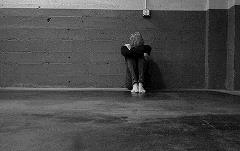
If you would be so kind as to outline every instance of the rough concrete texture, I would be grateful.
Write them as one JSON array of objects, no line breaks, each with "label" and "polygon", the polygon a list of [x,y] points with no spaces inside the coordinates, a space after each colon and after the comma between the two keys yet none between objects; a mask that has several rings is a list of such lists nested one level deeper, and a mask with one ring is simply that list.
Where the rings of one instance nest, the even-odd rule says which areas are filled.
[{"label": "rough concrete texture", "polygon": [[226,75],[226,85],[227,89],[232,90],[234,89],[234,62],[235,44],[235,12],[235,7],[233,7],[228,10],[228,37],[227,54],[227,62],[226,67],[227,71]]},{"label": "rough concrete texture", "polygon": [[206,69],[208,78],[207,79],[207,88],[212,89],[226,89],[225,85],[226,75],[227,50],[227,39],[228,13],[226,9],[224,10],[225,9],[219,10],[221,9],[214,10],[212,9],[207,11],[207,40],[207,44],[206,55],[207,59],[206,64]]},{"label": "rough concrete texture", "polygon": [[240,40],[240,35],[239,31],[240,25],[239,21],[240,21],[239,15],[240,11],[240,6],[235,6],[228,10],[228,40],[227,59],[227,78],[226,85],[227,83],[227,88],[231,90],[239,90],[240,88],[240,83],[239,85],[240,77],[240,69],[239,71],[240,64],[239,59],[240,55],[239,51],[240,49],[239,38]]},{"label": "rough concrete texture", "polygon": [[179,150],[210,151],[236,151],[240,150],[240,107],[239,96],[235,96],[214,92],[154,92],[150,92],[143,95],[132,95],[128,92],[80,91],[7,91],[1,90],[0,95],[0,150],[7,151],[38,151],[42,150],[47,151],[77,151],[81,150],[96,151],[133,151],[148,150],[146,151],[164,150],[179,151]]},{"label": "rough concrete texture", "polygon": [[[17,86],[26,87],[124,87],[125,79],[125,64],[124,59],[120,53],[120,46],[128,42],[128,36],[136,31],[141,32],[146,43],[152,46],[152,56],[154,63],[152,77],[152,81],[164,81],[167,88],[204,88],[205,26],[205,11],[151,11],[151,18],[142,18],[142,11],[124,10],[71,10],[67,9],[63,10],[59,9],[0,9],[0,51],[2,76],[0,78],[0,87],[13,87]],[[160,88],[163,86],[155,84],[153,87]]]},{"label": "rough concrete texture", "polygon": [[240,37],[240,14],[239,16],[240,12],[240,6],[238,5],[239,6],[235,6],[235,14],[236,12],[235,19],[236,19],[235,22],[235,33],[236,31],[235,36],[235,55],[234,62],[235,76],[234,87],[236,90],[240,90],[240,68],[239,70],[240,66],[240,43],[239,45]]}]

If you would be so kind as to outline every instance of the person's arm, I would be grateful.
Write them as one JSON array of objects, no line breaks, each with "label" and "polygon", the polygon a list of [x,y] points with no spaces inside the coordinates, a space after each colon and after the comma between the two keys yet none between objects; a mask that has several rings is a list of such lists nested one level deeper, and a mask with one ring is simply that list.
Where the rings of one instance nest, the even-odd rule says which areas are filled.
[{"label": "person's arm", "polygon": [[148,45],[144,45],[144,51],[145,49],[144,53],[147,53],[150,57],[150,55],[152,48]]},{"label": "person's arm", "polygon": [[144,45],[144,50],[145,48],[144,54],[144,58],[146,61],[150,60],[150,56],[151,48],[149,45]]},{"label": "person's arm", "polygon": [[122,46],[121,49],[121,54],[125,57],[141,57],[146,56],[147,53],[149,57],[150,56],[151,48],[149,45],[144,45],[142,46],[134,47],[129,50],[127,46]]},{"label": "person's arm", "polygon": [[141,46],[136,47],[132,48],[131,47],[131,51],[133,51],[137,54],[135,55],[139,55],[143,56],[144,53],[146,53],[150,56],[151,51],[151,47],[148,45],[143,45]]},{"label": "person's arm", "polygon": [[126,46],[122,46],[121,49],[121,54],[125,57],[142,57],[144,53],[144,47],[143,46],[135,47],[137,48],[132,48],[129,50]]},{"label": "person's arm", "polygon": [[133,52],[128,49],[127,46],[122,46],[121,49],[121,54],[125,57],[133,57]]}]

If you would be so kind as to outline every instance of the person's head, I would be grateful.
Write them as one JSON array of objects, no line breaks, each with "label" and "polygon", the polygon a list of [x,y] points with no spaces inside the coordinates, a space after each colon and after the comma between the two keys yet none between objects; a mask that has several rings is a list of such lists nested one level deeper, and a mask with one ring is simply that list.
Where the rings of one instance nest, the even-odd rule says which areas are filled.
[{"label": "person's head", "polygon": [[130,43],[131,47],[135,47],[139,46],[144,45],[144,41],[141,34],[139,33],[141,32],[136,32],[133,34],[131,34],[130,39]]}]

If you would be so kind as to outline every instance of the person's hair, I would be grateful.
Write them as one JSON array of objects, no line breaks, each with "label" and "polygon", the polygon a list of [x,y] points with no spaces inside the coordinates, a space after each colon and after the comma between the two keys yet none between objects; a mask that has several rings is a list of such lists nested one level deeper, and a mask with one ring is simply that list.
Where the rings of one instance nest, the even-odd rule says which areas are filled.
[{"label": "person's hair", "polygon": [[135,47],[139,46],[144,45],[144,41],[141,34],[139,33],[141,32],[136,32],[133,34],[131,34],[130,39],[130,43],[131,47]]}]

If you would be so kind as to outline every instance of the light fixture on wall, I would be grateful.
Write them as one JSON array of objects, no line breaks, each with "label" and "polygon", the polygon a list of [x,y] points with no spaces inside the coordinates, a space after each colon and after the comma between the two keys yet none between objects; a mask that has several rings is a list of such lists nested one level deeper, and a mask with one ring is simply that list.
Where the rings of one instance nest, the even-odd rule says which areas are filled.
[{"label": "light fixture on wall", "polygon": [[143,17],[150,17],[150,11],[151,10],[147,9],[147,0],[145,0],[145,5],[143,6],[145,6],[143,10]]}]

